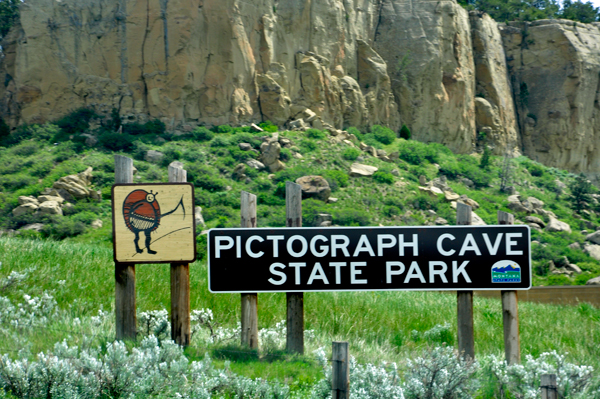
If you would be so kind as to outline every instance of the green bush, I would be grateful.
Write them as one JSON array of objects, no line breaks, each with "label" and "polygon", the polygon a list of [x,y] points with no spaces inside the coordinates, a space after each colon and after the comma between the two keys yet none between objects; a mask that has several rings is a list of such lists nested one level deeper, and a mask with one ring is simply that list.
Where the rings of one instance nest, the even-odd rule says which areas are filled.
[{"label": "green bush", "polygon": [[333,191],[337,191],[337,187],[347,187],[349,182],[349,178],[348,174],[340,170],[327,170],[322,173],[322,175],[328,182]]},{"label": "green bush", "polygon": [[411,137],[411,132],[409,128],[404,124],[403,124],[401,128],[399,133],[399,137],[405,139],[405,140],[409,140]]},{"label": "green bush", "polygon": [[280,160],[287,162],[292,159],[292,155],[291,151],[287,148],[282,148],[280,154]]},{"label": "green bush", "polygon": [[70,237],[76,236],[84,233],[86,229],[85,223],[69,218],[64,217],[62,218],[56,218],[50,223],[43,226],[42,233],[46,236],[60,240]]},{"label": "green bush", "polygon": [[305,140],[300,143],[300,146],[303,154],[304,153],[315,151],[318,147],[317,143],[315,141],[308,139],[310,140]]},{"label": "green bush", "polygon": [[36,141],[25,141],[16,146],[12,147],[11,151],[14,155],[18,156],[22,156],[24,157],[32,155],[39,151],[41,148],[40,144]]},{"label": "green bush", "polygon": [[225,190],[227,184],[227,180],[218,177],[213,175],[203,174],[194,178],[192,181],[195,186],[206,190],[210,192],[221,191]]},{"label": "green bush", "polygon": [[98,137],[98,142],[101,146],[110,151],[116,152],[120,151],[129,152],[133,150],[135,146],[133,144],[136,139],[136,137],[132,135],[123,133],[124,134],[120,134],[116,132],[105,131]]},{"label": "green bush", "polygon": [[203,209],[203,216],[206,222],[211,221],[216,219],[220,216],[225,216],[223,217],[231,218],[235,215],[232,209],[229,207],[221,205],[216,206]]},{"label": "green bush", "polygon": [[3,190],[12,191],[35,184],[37,179],[29,174],[21,173],[20,174],[4,175],[0,176],[0,186]]},{"label": "green bush", "polygon": [[428,195],[424,194],[417,194],[416,196],[408,200],[408,201],[415,209],[427,211],[425,210],[432,210],[437,211],[439,204],[439,200]]},{"label": "green bush", "polygon": [[69,114],[58,120],[54,124],[56,125],[62,130],[65,135],[70,135],[78,133],[83,133],[89,128],[89,124],[92,119],[99,116],[91,109],[87,108],[81,108]]},{"label": "green bush", "polygon": [[201,142],[205,141],[209,141],[213,139],[214,137],[214,133],[205,127],[201,126],[194,129],[191,134],[194,140],[201,141]]},{"label": "green bush", "polygon": [[359,157],[361,153],[360,150],[354,147],[347,147],[342,153],[342,157],[347,160],[350,161],[354,161]]},{"label": "green bush", "polygon": [[29,171],[30,174],[36,177],[41,178],[45,177],[49,172],[53,169],[54,165],[51,161],[46,159],[47,160],[41,160],[35,163]]},{"label": "green bush", "polygon": [[548,277],[548,285],[555,286],[559,286],[572,285],[573,281],[568,277],[564,275],[551,275],[549,276]]},{"label": "green bush", "polygon": [[358,140],[362,141],[362,136],[363,136],[359,129],[358,129],[355,127],[350,127],[345,130],[349,133],[347,134],[352,134],[356,136]]},{"label": "green bush", "polygon": [[398,207],[393,205],[386,205],[385,207],[384,205],[383,211],[382,213],[387,217],[391,217],[395,216],[400,215],[402,211],[401,208]]},{"label": "green bush", "polygon": [[278,131],[278,129],[277,125],[275,125],[270,121],[267,121],[259,123],[259,127],[263,129],[266,133],[267,132],[273,133]]},{"label": "green bush", "polygon": [[317,218],[318,214],[323,213],[328,213],[327,205],[321,201],[314,199],[310,198],[302,201],[302,221],[304,226],[309,227],[316,227]]},{"label": "green bush", "polygon": [[210,146],[213,147],[228,147],[230,144],[230,142],[228,138],[221,136],[217,136],[210,142]]},{"label": "green bush", "polygon": [[231,126],[227,125],[219,125],[214,128],[215,133],[227,134],[233,132],[233,128]]},{"label": "green bush", "polygon": [[333,219],[334,223],[343,226],[366,226],[370,225],[370,217],[369,213],[361,209],[349,208],[342,208],[344,209],[335,210],[333,213]]},{"label": "green bush", "polygon": [[447,160],[449,161],[443,162],[440,166],[440,168],[439,173],[453,179],[457,178],[460,175],[461,171],[460,165],[454,160]]},{"label": "green bush", "polygon": [[373,174],[373,177],[377,182],[387,184],[393,184],[394,182],[394,176],[390,173],[389,173],[379,170]]},{"label": "green bush", "polygon": [[396,138],[396,134],[390,129],[386,127],[378,125],[373,125],[371,130],[376,140],[386,145],[392,144]]},{"label": "green bush", "polygon": [[405,141],[401,140],[398,147],[399,151],[399,158],[414,165],[419,165],[427,161],[434,163],[438,163],[440,154],[439,155],[440,146],[427,145],[427,144],[416,141]]},{"label": "green bush", "polygon": [[306,136],[313,139],[325,139],[327,136],[326,132],[316,129],[311,128],[306,130]]}]

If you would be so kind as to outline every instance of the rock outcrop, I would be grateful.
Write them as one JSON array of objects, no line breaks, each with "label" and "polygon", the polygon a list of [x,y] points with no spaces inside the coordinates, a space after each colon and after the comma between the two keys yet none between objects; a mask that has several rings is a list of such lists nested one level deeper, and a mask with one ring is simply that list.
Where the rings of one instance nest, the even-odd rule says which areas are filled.
[{"label": "rock outcrop", "polygon": [[527,23],[511,23],[501,28],[517,109],[524,154],[546,165],[596,174],[600,173],[600,154],[598,147],[600,136],[600,33],[599,24],[585,24],[564,20],[541,20]]},{"label": "rock outcrop", "polygon": [[386,63],[372,47],[377,11],[374,3],[366,1],[350,4],[338,0],[310,1],[276,1],[206,0],[201,2],[185,0],[146,1],[138,0],[41,0],[21,5],[20,22],[2,44],[5,54],[2,77],[7,83],[1,90],[3,116],[12,125],[52,120],[80,107],[92,106],[106,115],[115,107],[124,118],[142,121],[152,118],[162,119],[170,130],[176,130],[187,124],[237,124],[269,119],[280,125],[309,108],[321,120],[339,128],[352,125],[365,127],[375,122],[399,128],[399,116]]}]

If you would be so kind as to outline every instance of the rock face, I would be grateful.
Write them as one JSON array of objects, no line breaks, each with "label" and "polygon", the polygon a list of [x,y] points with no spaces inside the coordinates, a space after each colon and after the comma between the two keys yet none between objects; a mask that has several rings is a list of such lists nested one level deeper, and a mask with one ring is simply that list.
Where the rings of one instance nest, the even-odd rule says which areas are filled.
[{"label": "rock face", "polygon": [[506,57],[498,24],[485,13],[474,11],[469,13],[470,19],[476,78],[475,116],[477,132],[485,132],[487,143],[493,145],[493,151],[498,155],[503,155],[507,150],[513,153],[520,151],[520,140],[511,88],[506,63]]},{"label": "rock face", "polygon": [[309,1],[284,0],[250,1],[235,0],[219,1],[166,0],[162,1],[130,0],[42,0],[22,5],[20,25],[16,27],[3,45],[7,56],[3,65],[7,86],[2,88],[4,114],[12,125],[51,120],[81,106],[93,106],[105,114],[116,107],[122,116],[144,121],[149,118],[161,118],[171,130],[186,124],[247,123],[263,119],[282,124],[308,108],[321,120],[340,128],[344,125],[366,126],[377,123],[399,128],[399,116],[386,63],[372,46],[378,18],[375,3],[363,0],[350,4],[339,0]]},{"label": "rock face", "polygon": [[596,173],[600,172],[600,153],[597,148],[600,137],[600,108],[598,102],[600,95],[600,30],[598,24],[583,24],[565,20],[541,20],[528,23],[511,23],[501,28],[517,108],[524,155],[545,164],[570,170]]},{"label": "rock face", "polygon": [[339,0],[160,0],[37,0],[20,4],[20,21],[3,40],[0,73],[0,114],[11,127],[54,120],[85,105],[108,117],[114,107],[124,120],[161,119],[174,134],[199,124],[248,124],[266,119],[282,126],[302,119],[302,128],[331,126],[335,131],[351,126],[386,125],[395,130],[405,123],[416,140],[443,143],[454,151],[470,153],[477,143],[477,133],[483,132],[496,154],[522,153],[547,165],[600,177],[600,77],[600,23],[584,24],[558,20],[497,24],[485,14],[465,11],[456,1],[358,0],[351,2]]}]

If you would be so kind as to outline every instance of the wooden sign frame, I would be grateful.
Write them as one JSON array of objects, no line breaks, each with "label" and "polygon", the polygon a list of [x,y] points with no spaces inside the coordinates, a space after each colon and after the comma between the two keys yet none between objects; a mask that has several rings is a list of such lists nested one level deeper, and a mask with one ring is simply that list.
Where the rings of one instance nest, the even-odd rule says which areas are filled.
[{"label": "wooden sign frame", "polygon": [[[176,262],[185,263],[191,263],[196,260],[197,254],[195,238],[196,228],[194,212],[194,186],[190,183],[143,183],[139,184],[113,184],[111,192],[111,200],[113,231],[113,254],[115,262],[127,264],[144,264],[172,263]],[[177,210],[180,206],[189,208],[186,213],[192,222],[186,222],[184,229],[191,228],[192,250],[187,252],[190,256],[175,259],[172,257],[168,258],[150,259],[144,258],[134,259],[135,254],[130,258],[122,259],[118,258],[117,251],[118,240],[117,237],[117,223],[125,223],[127,228],[133,233],[142,246],[146,237],[150,237],[152,232],[157,229],[162,217],[170,215]],[[164,209],[158,218],[151,222],[141,228],[130,227],[123,219],[118,219],[115,210],[115,189],[122,187],[131,187],[132,191],[141,190],[145,188],[150,188],[159,193],[170,186],[185,186],[190,188],[191,200],[183,201],[183,195],[177,205],[172,206],[173,209]],[[145,207],[150,208],[155,199],[153,195],[150,202],[146,201]],[[119,217],[125,217],[125,204],[123,207],[123,215],[119,214]],[[147,248],[143,248],[142,252],[146,253]],[[131,239],[134,240],[134,235],[132,234]]]}]

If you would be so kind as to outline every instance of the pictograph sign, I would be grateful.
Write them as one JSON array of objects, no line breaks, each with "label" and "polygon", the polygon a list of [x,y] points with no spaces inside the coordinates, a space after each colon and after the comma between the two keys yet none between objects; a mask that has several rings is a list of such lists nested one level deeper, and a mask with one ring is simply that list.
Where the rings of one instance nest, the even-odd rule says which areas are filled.
[{"label": "pictograph sign", "polygon": [[531,287],[530,231],[528,226],[501,225],[497,226],[405,227],[285,228],[231,229],[211,229],[208,234],[209,276],[209,291],[214,292],[287,292],[330,291],[426,290],[525,290]]},{"label": "pictograph sign", "polygon": [[124,263],[150,263],[193,262],[196,258],[194,206],[194,192],[192,184],[187,183],[163,184],[114,184],[112,190],[114,261]]}]

